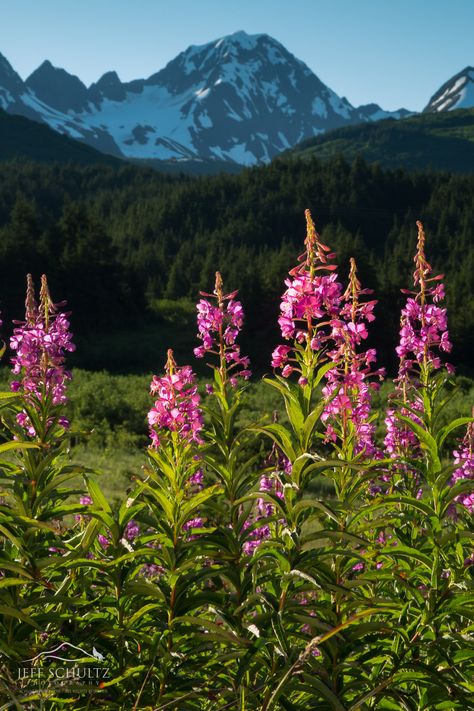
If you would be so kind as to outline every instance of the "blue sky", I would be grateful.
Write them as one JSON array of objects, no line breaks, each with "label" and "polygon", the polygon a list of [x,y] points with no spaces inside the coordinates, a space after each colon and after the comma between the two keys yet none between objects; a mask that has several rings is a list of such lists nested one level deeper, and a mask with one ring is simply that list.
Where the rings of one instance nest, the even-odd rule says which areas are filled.
[{"label": "blue sky", "polygon": [[304,62],[333,90],[356,105],[374,101],[386,109],[407,108],[420,111],[443,82],[468,65],[474,66],[474,0],[303,0],[114,0],[0,0],[0,50],[24,79],[46,58],[80,77],[87,85],[96,80],[106,71],[115,69],[122,80],[146,77],[160,69],[177,54],[191,44],[201,44],[242,29],[251,34],[264,32],[273,36]]}]

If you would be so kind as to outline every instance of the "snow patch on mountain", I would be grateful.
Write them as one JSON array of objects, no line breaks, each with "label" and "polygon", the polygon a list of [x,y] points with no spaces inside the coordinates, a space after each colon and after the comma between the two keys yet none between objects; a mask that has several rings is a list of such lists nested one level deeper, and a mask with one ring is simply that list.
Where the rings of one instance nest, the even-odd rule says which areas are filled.
[{"label": "snow patch on mountain", "polygon": [[440,88],[431,98],[423,112],[433,112],[450,111],[458,109],[465,109],[474,107],[474,67],[467,67],[443,84]]}]

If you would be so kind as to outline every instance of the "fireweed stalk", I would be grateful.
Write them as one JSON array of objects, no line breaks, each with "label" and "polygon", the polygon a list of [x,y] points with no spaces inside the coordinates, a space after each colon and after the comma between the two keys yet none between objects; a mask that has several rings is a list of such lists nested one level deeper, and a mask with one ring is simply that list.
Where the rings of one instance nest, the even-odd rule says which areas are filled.
[{"label": "fireweed stalk", "polygon": [[[217,272],[213,295],[202,292],[197,308],[198,337],[203,343],[194,351],[197,358],[208,356],[207,365],[213,369],[214,385],[206,387],[209,397],[204,408],[209,424],[206,428],[203,458],[208,476],[218,482],[221,489],[218,505],[213,507],[213,522],[216,527],[212,555],[217,574],[214,583],[226,600],[226,612],[221,618],[228,630],[240,638],[252,636],[243,622],[248,614],[243,603],[253,584],[253,574],[249,559],[253,552],[255,536],[261,541],[261,536],[254,530],[261,527],[256,518],[260,515],[255,500],[245,498],[255,490],[254,458],[248,454],[255,447],[254,434],[250,428],[239,426],[237,419],[243,404],[246,388],[245,382],[250,376],[249,359],[241,354],[236,340],[243,325],[244,314],[241,303],[236,300],[237,292],[225,293],[221,275]],[[248,672],[242,676],[237,662],[222,670],[235,688],[240,687],[240,700],[244,708],[248,685],[252,684]]]},{"label": "fireweed stalk", "polygon": [[[168,350],[165,376],[153,376],[150,393],[157,398],[148,415],[151,443],[150,453],[155,460],[166,471],[174,472],[167,483],[171,485],[171,494],[175,502],[179,502],[202,487],[202,472],[200,468],[200,456],[197,449],[202,443],[201,432],[203,425],[203,417],[194,374],[190,366],[177,367],[172,350]],[[183,532],[203,526],[203,520],[199,517],[194,517],[183,522],[179,515],[173,522],[173,539],[176,544]]]},{"label": "fireweed stalk", "polygon": [[[243,325],[244,313],[240,301],[236,300],[237,291],[228,294],[224,294],[222,276],[216,271],[215,289],[213,294],[200,292],[201,296],[209,298],[199,300],[197,307],[198,338],[202,341],[202,345],[194,349],[194,353],[197,358],[202,358],[207,354],[212,354],[218,356],[218,370],[222,383],[229,382],[233,387],[237,386],[237,377],[247,380],[251,375],[249,358],[240,354],[240,346],[235,342]],[[213,299],[217,303],[212,303],[209,299]],[[210,366],[216,368],[215,364]]]},{"label": "fireweed stalk", "polygon": [[[147,542],[153,546],[152,556],[147,563],[159,572],[161,589],[165,592],[165,619],[161,621],[162,629],[171,630],[165,634],[157,632],[153,643],[156,659],[161,659],[158,675],[160,680],[159,699],[166,698],[171,677],[182,674],[180,669],[186,654],[174,654],[174,630],[179,631],[179,618],[189,599],[196,591],[192,570],[201,572],[199,552],[193,540],[205,529],[205,520],[200,512],[202,507],[216,492],[219,487],[202,488],[201,455],[203,417],[194,374],[190,366],[178,367],[169,349],[164,376],[154,376],[151,385],[151,393],[156,399],[148,415],[151,441],[149,455],[151,466],[145,469],[146,478],[142,482],[152,521],[152,527],[157,533],[147,536]],[[186,631],[182,631],[180,645],[186,644]]]},{"label": "fireweed stalk", "polygon": [[335,256],[326,245],[321,242],[309,210],[305,211],[307,230],[305,242],[306,250],[297,260],[301,263],[289,272],[291,278],[284,281],[287,288],[282,297],[280,316],[278,320],[282,335],[287,340],[292,341],[293,345],[279,345],[272,354],[272,367],[282,370],[282,376],[286,378],[295,372],[299,375],[299,381],[302,386],[312,382],[317,366],[323,361],[324,348],[330,337],[330,322],[339,315],[342,287],[337,280],[337,265],[329,263]]},{"label": "fireweed stalk", "polygon": [[21,377],[11,383],[11,389],[24,395],[27,408],[16,416],[18,423],[30,437],[37,437],[44,439],[49,429],[56,425],[66,428],[70,425],[68,420],[60,414],[61,407],[67,402],[66,385],[72,374],[64,368],[65,352],[73,352],[75,348],[69,328],[68,314],[59,312],[50,295],[46,276],[42,275],[39,306],[36,301],[32,276],[27,275],[26,311],[25,320],[16,328],[10,341],[10,345],[15,354],[11,361],[13,374]]},{"label": "fireweed stalk", "polygon": [[198,449],[202,442],[200,434],[203,426],[203,417],[194,374],[190,366],[178,367],[174,359],[172,350],[168,350],[165,376],[153,376],[150,393],[157,398],[148,415],[151,443],[149,454],[161,473],[167,476],[158,482],[160,487],[173,503],[172,516],[172,531],[173,545],[177,546],[182,537],[189,538],[188,531],[203,527],[203,519],[195,515],[197,506],[192,505],[194,493],[202,487],[202,474]]},{"label": "fireweed stalk", "polygon": [[374,441],[375,427],[371,413],[372,390],[379,388],[379,383],[370,380],[373,376],[383,379],[384,369],[372,370],[372,366],[376,359],[375,349],[358,352],[359,345],[368,337],[367,324],[374,321],[373,309],[377,302],[373,300],[361,302],[360,297],[373,292],[369,289],[363,289],[357,277],[356,261],[351,257],[348,287],[342,297],[343,303],[338,316],[331,321],[332,330],[331,334],[335,347],[328,352],[328,356],[336,365],[325,374],[326,384],[322,390],[326,403],[321,419],[326,424],[326,440],[339,444],[342,458],[351,458],[354,454],[368,459],[380,455]]},{"label": "fireweed stalk", "polygon": [[209,448],[205,457],[210,469],[223,486],[223,507],[225,511],[221,523],[232,531],[234,551],[238,551],[236,559],[236,570],[240,565],[240,554],[251,552],[252,546],[244,540],[251,536],[251,532],[245,533],[253,517],[242,516],[242,507],[235,502],[248,492],[249,472],[242,470],[242,463],[233,452],[238,437],[243,441],[248,437],[248,433],[239,432],[236,422],[237,415],[241,408],[244,391],[244,381],[249,379],[251,375],[249,358],[241,355],[240,347],[236,342],[243,325],[244,315],[242,305],[236,298],[238,292],[225,293],[221,274],[216,272],[214,293],[199,292],[202,297],[197,305],[197,315],[198,337],[203,343],[193,351],[198,358],[211,357],[207,364],[214,372],[214,384],[206,387],[211,398],[207,410],[211,422],[207,433]]},{"label": "fireweed stalk", "polygon": [[[418,235],[417,251],[414,258],[415,266],[413,281],[417,291],[401,290],[409,296],[401,315],[400,342],[396,350],[399,360],[398,376],[395,380],[396,389],[391,398],[402,403],[400,413],[420,425],[423,419],[426,425],[431,426],[433,403],[438,389],[436,380],[433,376],[444,367],[439,352],[450,352],[452,347],[448,335],[446,309],[437,305],[445,296],[442,280],[444,275],[431,276],[432,268],[425,257],[425,236],[422,223],[417,221]],[[384,442],[387,451],[394,460],[420,457],[421,453],[419,442],[414,432],[397,417],[397,407],[389,406],[385,420],[387,432]],[[446,363],[445,368],[448,373],[453,373],[453,367]]]}]

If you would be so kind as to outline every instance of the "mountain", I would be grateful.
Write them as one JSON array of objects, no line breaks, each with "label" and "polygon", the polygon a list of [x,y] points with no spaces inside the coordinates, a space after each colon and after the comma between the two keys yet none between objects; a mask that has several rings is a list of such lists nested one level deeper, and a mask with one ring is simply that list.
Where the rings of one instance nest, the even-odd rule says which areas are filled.
[{"label": "mountain", "polygon": [[308,159],[313,157],[326,161],[340,154],[350,161],[360,155],[368,162],[378,163],[384,167],[393,168],[401,167],[413,170],[433,169],[472,174],[474,170],[474,109],[435,113],[425,113],[396,121],[392,119],[384,120],[374,123],[338,129],[321,136],[305,141],[284,156],[296,159]]},{"label": "mountain", "polygon": [[25,83],[26,85],[43,103],[60,112],[66,113],[71,111],[76,113],[86,109],[88,102],[88,92],[86,86],[82,83],[78,77],[70,74],[64,70],[53,66],[47,59],[28,78]]},{"label": "mountain", "polygon": [[291,54],[278,41],[265,34],[249,35],[241,31],[204,45],[190,47],[149,78],[122,83],[115,71],[108,72],[88,88],[76,77],[46,61],[23,82],[4,58],[0,57],[0,102],[9,113],[22,114],[48,124],[52,128],[110,154],[131,159],[189,161],[224,161],[246,165],[269,162],[274,156],[305,139],[338,127],[369,122],[392,116],[397,118],[408,113],[403,109],[397,112],[384,112],[376,103],[356,108],[325,85],[306,65]]},{"label": "mountain", "polygon": [[474,108],[474,67],[467,67],[447,81],[431,98],[423,112],[437,112],[450,111],[458,109]]},{"label": "mountain", "polygon": [[123,162],[118,159],[100,152],[85,144],[58,133],[47,126],[18,115],[11,115],[0,108],[0,161],[8,160],[16,158],[25,158],[29,160],[50,162],[55,161],[62,163],[70,162],[84,164],[119,165]]}]

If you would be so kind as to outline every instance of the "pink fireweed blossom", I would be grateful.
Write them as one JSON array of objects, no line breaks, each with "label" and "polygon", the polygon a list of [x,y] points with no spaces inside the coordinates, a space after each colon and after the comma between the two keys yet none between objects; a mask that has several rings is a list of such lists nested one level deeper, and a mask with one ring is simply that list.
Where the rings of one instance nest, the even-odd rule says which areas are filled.
[{"label": "pink fireweed blossom", "polygon": [[374,443],[375,425],[370,419],[372,393],[380,384],[369,379],[374,376],[383,379],[384,369],[373,370],[372,367],[376,360],[376,353],[374,349],[358,352],[359,345],[369,336],[366,325],[375,319],[373,312],[376,301],[359,302],[360,296],[372,293],[370,289],[363,289],[357,277],[356,261],[351,257],[350,264],[349,284],[343,296],[344,303],[337,316],[330,321],[332,329],[331,336],[335,347],[328,352],[328,357],[336,364],[325,374],[326,384],[322,390],[326,403],[321,419],[326,425],[326,441],[341,441],[341,445],[346,445],[349,437],[354,439],[353,448],[354,454],[362,454],[366,457],[381,456]]},{"label": "pink fireweed blossom", "polygon": [[[201,296],[208,297],[200,300],[197,305],[197,313],[198,337],[203,344],[194,349],[194,353],[197,358],[202,358],[207,354],[217,355],[219,359],[219,370],[222,380],[226,381],[229,374],[229,382],[234,387],[237,383],[237,376],[247,380],[251,375],[249,358],[240,354],[240,346],[235,342],[243,325],[244,313],[240,301],[236,300],[237,291],[224,295],[222,277],[217,271],[214,293],[210,294],[200,292]],[[212,303],[207,299],[215,299],[216,303]]]},{"label": "pink fireweed blossom", "polygon": [[[53,303],[49,291],[46,276],[42,275],[39,307],[36,302],[32,276],[27,275],[26,318],[14,331],[10,341],[10,345],[15,354],[11,360],[13,366],[12,371],[18,378],[12,382],[11,389],[15,392],[20,392],[26,396],[29,403],[38,409],[40,403],[49,399],[54,407],[67,403],[66,390],[66,383],[71,377],[70,371],[64,370],[65,352],[73,352],[75,348],[69,328],[68,314],[58,312],[58,306]],[[17,414],[17,420],[31,437],[36,434],[25,412]],[[55,421],[63,427],[68,427],[69,423],[65,417],[48,418],[47,426],[50,427]]]},{"label": "pink fireweed blossom", "polygon": [[[271,451],[264,461],[265,470],[269,472],[262,475],[259,482],[259,491],[263,493],[270,493],[274,495],[280,500],[284,499],[283,486],[283,479],[291,476],[291,463],[274,442]],[[253,524],[261,522],[259,526],[255,527],[243,545],[244,554],[252,555],[262,542],[270,538],[271,530],[268,519],[276,514],[276,506],[264,497],[257,499],[255,509],[252,516],[244,524],[244,529],[248,529]],[[280,519],[276,522],[281,526],[285,524],[284,519]],[[273,419],[276,423],[276,415]]]},{"label": "pink fireweed blossom", "polygon": [[457,448],[453,453],[454,463],[457,467],[452,476],[452,484],[465,480],[473,480],[472,491],[464,493],[456,497],[456,501],[462,504],[470,513],[474,513],[474,422],[469,423],[465,437]]},{"label": "pink fireweed blossom", "polygon": [[[423,400],[420,396],[420,389],[426,388],[431,374],[444,365],[449,373],[454,371],[451,365],[442,363],[440,352],[450,352],[451,348],[447,326],[446,310],[437,305],[444,297],[444,287],[441,281],[442,275],[430,276],[433,271],[425,256],[425,236],[422,223],[417,220],[418,236],[417,251],[414,258],[415,266],[413,282],[418,291],[401,290],[410,296],[401,312],[400,331],[400,343],[396,350],[399,360],[398,376],[395,380],[396,388],[391,398],[403,401],[407,406],[398,411],[418,424],[422,424],[422,417],[424,410]],[[387,432],[384,443],[387,451],[393,459],[421,456],[421,450],[417,437],[397,416],[397,409],[390,404],[385,421]],[[420,411],[420,417],[410,411]]]},{"label": "pink fireweed blossom", "polygon": [[280,316],[278,320],[283,338],[293,341],[293,346],[281,345],[276,347],[272,355],[272,366],[282,370],[282,377],[288,377],[294,370],[305,380],[315,364],[315,354],[324,347],[329,337],[329,323],[339,312],[342,287],[337,280],[336,265],[329,262],[335,256],[326,245],[322,244],[317,233],[309,210],[305,210],[307,233],[305,241],[306,251],[297,260],[301,263],[289,272],[290,278],[285,280],[286,290],[283,294],[280,309]]},{"label": "pink fireweed blossom", "polygon": [[176,433],[180,441],[187,443],[193,442],[197,443],[201,442],[200,434],[203,424],[202,412],[199,406],[200,399],[195,382],[195,376],[190,366],[178,367],[173,359],[173,351],[169,349],[165,375],[161,377],[153,376],[150,391],[157,399],[148,414],[152,447],[159,448],[161,438],[168,437],[170,433]]}]

